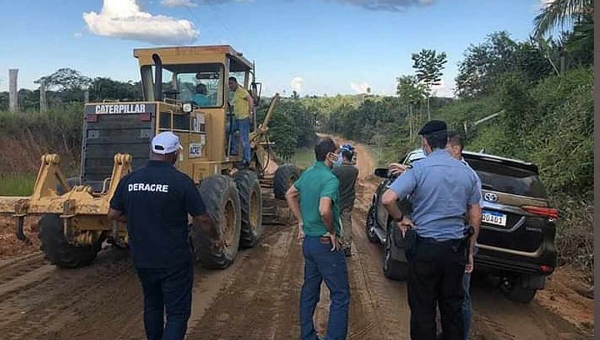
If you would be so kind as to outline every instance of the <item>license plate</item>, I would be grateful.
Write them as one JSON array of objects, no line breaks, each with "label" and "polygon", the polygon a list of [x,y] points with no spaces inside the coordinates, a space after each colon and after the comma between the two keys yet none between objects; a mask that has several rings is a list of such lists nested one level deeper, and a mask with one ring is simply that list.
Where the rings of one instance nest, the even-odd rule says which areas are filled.
[{"label": "license plate", "polygon": [[507,216],[504,214],[492,211],[483,211],[482,214],[482,222],[501,226],[506,226],[506,224]]}]

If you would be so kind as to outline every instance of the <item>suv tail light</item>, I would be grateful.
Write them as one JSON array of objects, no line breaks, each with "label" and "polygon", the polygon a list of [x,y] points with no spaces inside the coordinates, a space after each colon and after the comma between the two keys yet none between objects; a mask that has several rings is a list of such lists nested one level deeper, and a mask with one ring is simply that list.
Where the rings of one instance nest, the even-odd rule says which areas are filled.
[{"label": "suv tail light", "polygon": [[554,219],[558,219],[559,213],[557,209],[544,207],[528,206],[523,206],[522,209],[530,213],[540,216]]}]

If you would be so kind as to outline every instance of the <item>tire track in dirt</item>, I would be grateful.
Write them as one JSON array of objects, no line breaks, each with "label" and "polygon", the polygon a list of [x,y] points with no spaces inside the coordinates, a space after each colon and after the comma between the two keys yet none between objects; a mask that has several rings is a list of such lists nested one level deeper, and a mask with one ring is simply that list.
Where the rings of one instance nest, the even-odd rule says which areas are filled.
[{"label": "tire track in dirt", "polygon": [[[7,340],[13,339],[34,338],[43,334],[61,335],[61,330],[74,329],[65,326],[73,320],[79,320],[87,314],[94,314],[96,298],[103,297],[113,289],[121,291],[128,286],[122,285],[113,286],[111,281],[128,276],[122,274],[127,272],[131,275],[131,264],[123,260],[123,252],[108,252],[100,255],[95,264],[89,267],[76,270],[62,270],[49,265],[41,267],[44,271],[43,279],[39,280],[35,285],[28,285],[2,299],[0,305],[0,330],[5,330],[4,335]],[[90,330],[85,329],[85,334]]]},{"label": "tire track in dirt", "polygon": [[292,294],[293,288],[298,286],[301,282],[301,255],[298,251],[298,242],[295,237],[295,229],[289,224],[280,232],[265,238],[261,244],[245,262],[243,270],[237,273],[229,286],[222,289],[219,295],[197,323],[199,325],[191,329],[188,336],[189,340],[198,339],[283,339],[292,338],[299,333],[298,322],[294,320],[297,314],[298,298],[297,294]]},{"label": "tire track in dirt", "polygon": [[[409,321],[410,315],[407,302],[406,284],[403,282],[393,281],[386,278],[383,273],[383,246],[376,244],[371,244],[366,237],[364,223],[368,206],[364,205],[365,201],[370,203],[368,197],[362,196],[362,200],[355,207],[353,214],[353,242],[360,256],[360,268],[367,283],[365,295],[369,297],[373,306],[376,323],[383,336],[378,339],[409,339]],[[359,182],[360,191],[366,191],[365,185]]]},{"label": "tire track in dirt", "polygon": [[0,297],[2,293],[2,285],[7,282],[10,281],[19,276],[25,275],[27,273],[37,269],[45,265],[44,256],[41,252],[37,252],[39,253],[34,253],[10,260],[6,260],[0,263]]}]

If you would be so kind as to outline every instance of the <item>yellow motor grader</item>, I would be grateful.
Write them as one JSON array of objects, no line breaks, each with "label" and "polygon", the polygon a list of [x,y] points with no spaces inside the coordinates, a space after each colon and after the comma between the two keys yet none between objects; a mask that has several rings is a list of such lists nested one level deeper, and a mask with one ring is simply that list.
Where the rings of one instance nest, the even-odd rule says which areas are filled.
[{"label": "yellow motor grader", "polygon": [[[271,182],[277,199],[283,199],[283,194],[301,172],[292,163],[277,167],[275,173],[265,174],[266,167],[272,168],[275,161],[267,134],[269,121],[279,97],[277,93],[272,99],[262,124],[254,123],[250,137],[252,153],[252,162],[241,169],[241,139],[232,131],[226,133],[227,123],[234,120],[227,83],[230,76],[235,76],[239,84],[249,90],[257,106],[260,100],[261,83],[255,82],[255,65],[228,45],[211,46],[174,47],[133,50],[139,62],[144,101],[136,102],[122,102],[108,101],[85,104],[84,111],[80,177],[66,179],[59,167],[60,157],[54,154],[44,154],[31,197],[0,197],[0,212],[12,214],[15,218],[17,238],[28,241],[23,229],[25,215],[40,215],[38,236],[47,259],[59,267],[77,267],[91,264],[105,241],[120,247],[127,247],[128,240],[126,224],[107,220],[109,203],[121,178],[144,164],[149,159],[151,138],[160,132],[171,131],[179,136],[183,149],[175,166],[193,179],[228,246],[220,250],[210,247],[209,239],[197,225],[190,223],[190,238],[197,261],[207,268],[226,268],[233,262],[240,247],[252,247],[256,245],[263,230],[263,200],[261,184]],[[230,154],[230,143],[238,143],[239,155]]]}]

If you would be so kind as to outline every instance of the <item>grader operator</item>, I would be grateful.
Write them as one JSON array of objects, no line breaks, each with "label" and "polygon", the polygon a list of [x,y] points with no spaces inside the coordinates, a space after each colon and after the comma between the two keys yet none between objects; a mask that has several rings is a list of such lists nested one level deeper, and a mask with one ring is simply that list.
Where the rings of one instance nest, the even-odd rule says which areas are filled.
[{"label": "grader operator", "polygon": [[[225,125],[233,118],[228,99],[227,85],[229,77],[234,76],[243,88],[249,88],[255,103],[259,104],[261,84],[256,82],[254,65],[230,46],[211,46],[177,47],[133,50],[139,62],[144,98],[143,102],[114,102],[90,103],[85,105],[80,173],[79,177],[66,179],[59,168],[59,155],[44,155],[32,195],[28,197],[0,197],[0,212],[13,214],[16,220],[16,234],[19,239],[28,240],[23,231],[24,217],[31,214],[40,215],[39,234],[42,249],[51,263],[61,267],[77,267],[91,264],[105,241],[124,248],[128,244],[126,224],[107,220],[109,203],[121,178],[147,162],[150,154],[150,141],[157,133],[171,131],[179,136],[183,149],[175,166],[190,177],[197,185],[209,212],[227,245],[224,249],[209,248],[210,240],[190,219],[190,237],[196,259],[209,268],[226,268],[233,262],[240,247],[254,247],[262,234],[263,200],[259,178],[264,179],[266,166],[274,160],[267,137],[268,124],[279,96],[273,97],[262,124],[254,123],[254,130],[250,135],[252,154],[250,165],[238,170],[243,156],[230,156],[228,144],[240,142],[234,133],[228,138]],[[278,168],[273,179],[276,198],[299,176],[299,169],[293,165],[287,164]]]}]

